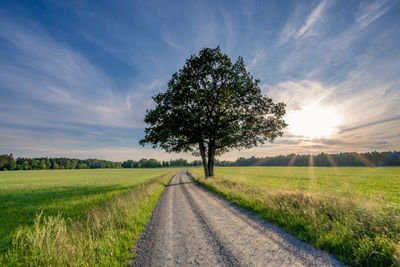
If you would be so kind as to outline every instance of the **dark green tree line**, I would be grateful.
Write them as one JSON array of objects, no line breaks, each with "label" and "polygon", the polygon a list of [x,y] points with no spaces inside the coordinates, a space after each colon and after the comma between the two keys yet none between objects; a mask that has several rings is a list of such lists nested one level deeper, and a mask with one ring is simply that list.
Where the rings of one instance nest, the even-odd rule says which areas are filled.
[{"label": "dark green tree line", "polygon": [[219,166],[310,166],[310,164],[317,166],[331,167],[336,166],[340,167],[349,166],[400,166],[400,152],[392,151],[388,151],[386,152],[346,153],[329,154],[323,153],[315,155],[304,154],[300,155],[296,154],[283,155],[271,157],[255,157],[245,158],[241,157],[234,161],[217,161],[216,165]]},{"label": "dark green tree line", "polygon": [[122,168],[146,168],[167,167],[182,167],[199,166],[202,164],[201,161],[196,161],[189,162],[185,159],[177,159],[168,161],[164,161],[160,162],[154,159],[142,159],[138,161],[130,160],[124,161],[122,164]]},{"label": "dark green tree line", "polygon": [[0,170],[34,170],[57,169],[78,169],[111,168],[117,168],[121,167],[121,162],[116,162],[103,160],[93,159],[85,159],[85,160],[65,158],[25,158],[21,157],[14,159],[12,154],[4,154],[0,156]]},{"label": "dark green tree line", "polygon": [[[309,166],[311,157],[314,166],[332,167],[335,166],[341,167],[350,166],[400,166],[400,152],[393,151],[379,152],[375,152],[357,153],[343,153],[331,154],[321,153],[316,155],[302,154],[303,155],[295,154],[283,155],[272,157],[253,157],[247,158],[241,157],[234,161],[216,161],[216,166]],[[203,162],[196,160],[190,162],[184,159],[178,159],[167,161],[159,161],[155,159],[128,160],[121,163],[95,159],[88,159],[84,160],[64,158],[14,158],[12,154],[4,154],[0,156],[0,170],[34,170],[57,169],[73,169],[116,168],[148,168],[171,167],[182,167],[201,166]]]}]

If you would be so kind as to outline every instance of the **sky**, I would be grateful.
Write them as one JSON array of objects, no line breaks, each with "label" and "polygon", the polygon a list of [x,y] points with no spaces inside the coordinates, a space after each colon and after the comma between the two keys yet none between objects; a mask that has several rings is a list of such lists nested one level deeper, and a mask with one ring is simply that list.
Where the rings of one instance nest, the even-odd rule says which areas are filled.
[{"label": "sky", "polygon": [[184,66],[185,60],[205,47],[218,47],[234,61],[240,56],[244,59],[248,71],[259,80],[262,91],[276,102],[286,102],[288,127],[283,137],[252,149],[230,151],[219,158],[232,161],[240,156],[270,156],[293,153],[326,153],[400,150],[400,0],[362,1],[329,0],[315,1],[121,1],[0,1],[0,153],[11,153],[15,156],[93,158],[122,161],[127,159],[154,158],[161,160],[173,158],[194,158],[186,154],[169,154],[162,151],[140,146],[138,142],[144,135],[145,124],[143,120],[146,110],[154,107],[151,96],[166,90],[170,76]]}]

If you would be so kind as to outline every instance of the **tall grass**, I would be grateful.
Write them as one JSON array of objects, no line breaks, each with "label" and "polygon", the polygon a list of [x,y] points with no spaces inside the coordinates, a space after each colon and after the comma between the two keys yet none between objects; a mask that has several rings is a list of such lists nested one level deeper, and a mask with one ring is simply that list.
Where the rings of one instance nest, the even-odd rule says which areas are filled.
[{"label": "tall grass", "polygon": [[151,214],[152,210],[156,203],[166,184],[173,174],[170,173],[136,186],[127,193],[112,200],[100,207],[93,208],[86,213],[86,219],[73,221],[60,215],[46,217],[41,214],[37,215],[33,226],[18,230],[13,239],[11,247],[0,258],[0,266],[125,266],[132,258],[132,249],[135,241],[139,236]]},{"label": "tall grass", "polygon": [[[260,184],[247,182],[243,176],[239,179],[224,177],[215,177],[205,180],[198,171],[190,171],[199,183],[234,203],[256,214],[260,217],[281,227],[290,233],[305,241],[310,243],[317,247],[331,252],[339,259],[346,263],[357,266],[385,266],[400,265],[400,210],[399,206],[386,203],[348,195],[347,197],[318,191],[282,190],[277,187],[273,188]],[[318,177],[316,177],[314,183],[318,184]]]},{"label": "tall grass", "polygon": [[56,216],[60,213],[61,217],[68,218],[72,221],[78,221],[86,218],[86,213],[91,209],[102,205],[117,197],[125,194],[131,190],[136,186],[165,174],[170,173],[174,169],[162,168],[154,168],[152,169],[96,169],[74,170],[46,170],[28,171],[0,172],[0,255],[4,253],[9,247],[16,231],[20,228],[33,226],[37,214],[42,213],[42,217]]}]

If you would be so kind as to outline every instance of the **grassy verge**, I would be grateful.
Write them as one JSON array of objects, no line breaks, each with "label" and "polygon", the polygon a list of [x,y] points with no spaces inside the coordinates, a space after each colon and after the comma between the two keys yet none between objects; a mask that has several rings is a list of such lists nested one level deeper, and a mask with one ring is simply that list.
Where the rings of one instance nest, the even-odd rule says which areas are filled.
[{"label": "grassy verge", "polygon": [[95,207],[99,207],[117,197],[127,193],[136,186],[147,182],[160,176],[173,171],[173,169],[98,169],[76,170],[53,170],[0,172],[0,255],[4,253],[9,247],[16,232],[19,228],[33,227],[37,213],[42,213],[42,217],[53,216],[60,214],[61,217],[74,221],[85,219],[87,211]]},{"label": "grassy verge", "polygon": [[[307,174],[300,177],[303,182],[296,187],[293,183],[290,191],[284,183],[285,179],[290,180],[290,175],[283,177],[287,169],[280,169],[282,186],[278,186],[279,179],[268,178],[268,172],[279,170],[266,168],[257,170],[263,172],[264,178],[257,182],[251,176],[252,168],[236,168],[227,169],[221,168],[217,169],[217,174],[231,173],[229,177],[223,175],[208,179],[202,178],[201,170],[191,169],[191,173],[199,183],[232,202],[256,214],[260,217],[281,227],[290,233],[305,241],[310,243],[319,248],[329,251],[342,261],[350,265],[371,266],[385,266],[400,265],[400,208],[396,203],[380,201],[354,194],[334,193],[327,189],[321,190],[321,185],[324,179],[314,175],[313,184],[302,188],[307,181]],[[325,171],[321,170],[313,170],[313,173]],[[356,183],[350,179],[346,183]],[[295,179],[294,172],[291,179]],[[337,180],[338,186],[341,181]],[[335,178],[330,176],[330,180]]]},{"label": "grassy verge", "polygon": [[122,266],[126,266],[132,256],[131,251],[135,242],[139,236],[151,214],[152,210],[155,205],[167,182],[172,176],[171,172],[132,187],[128,192],[113,199],[99,207],[93,208],[85,213],[84,219],[73,221],[69,218],[61,215],[47,216],[38,215],[35,220],[33,226],[18,229],[13,238],[11,246],[0,258],[0,266]]}]

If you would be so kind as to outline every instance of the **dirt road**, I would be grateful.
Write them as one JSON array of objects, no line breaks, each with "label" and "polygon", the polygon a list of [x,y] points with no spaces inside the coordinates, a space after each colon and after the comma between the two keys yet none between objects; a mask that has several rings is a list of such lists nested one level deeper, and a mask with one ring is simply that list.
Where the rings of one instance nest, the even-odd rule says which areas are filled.
[{"label": "dirt road", "polygon": [[174,266],[181,265],[224,266],[342,266],[339,262],[325,252],[316,249],[305,243],[300,241],[274,226],[259,219],[198,185],[188,176],[187,172],[183,171],[176,175],[167,186],[160,199],[155,209],[152,217],[142,237],[136,245],[136,256],[133,266]]}]

